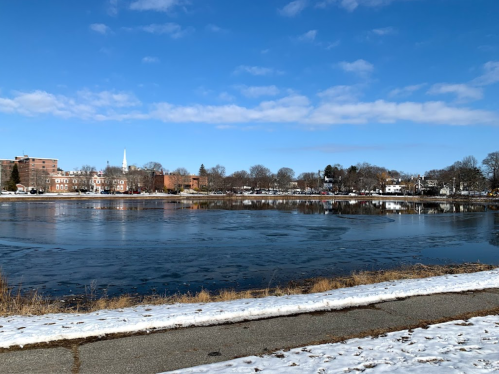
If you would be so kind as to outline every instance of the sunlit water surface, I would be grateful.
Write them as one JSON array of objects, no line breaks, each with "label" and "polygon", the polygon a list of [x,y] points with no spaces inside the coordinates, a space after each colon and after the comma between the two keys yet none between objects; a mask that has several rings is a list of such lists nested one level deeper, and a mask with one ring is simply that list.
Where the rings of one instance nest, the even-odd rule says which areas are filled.
[{"label": "sunlit water surface", "polygon": [[92,283],[100,291],[113,295],[124,293],[170,293],[226,288],[243,289],[283,285],[290,281],[319,276],[343,275],[355,270],[373,270],[417,263],[436,264],[476,262],[499,264],[499,213],[497,206],[464,204],[348,201],[207,201],[111,200],[87,201],[0,202],[0,268],[10,283],[28,289],[37,288],[47,295],[58,296],[84,293]]}]

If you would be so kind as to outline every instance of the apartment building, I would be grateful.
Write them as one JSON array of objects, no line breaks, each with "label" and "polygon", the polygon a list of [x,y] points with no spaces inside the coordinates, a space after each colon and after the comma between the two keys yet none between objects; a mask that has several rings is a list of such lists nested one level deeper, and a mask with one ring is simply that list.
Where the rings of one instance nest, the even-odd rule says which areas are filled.
[{"label": "apartment building", "polygon": [[36,187],[44,184],[49,175],[57,172],[58,166],[58,160],[53,158],[36,158],[25,155],[23,156],[16,156],[14,162],[18,164],[18,167],[21,184],[28,187]]}]

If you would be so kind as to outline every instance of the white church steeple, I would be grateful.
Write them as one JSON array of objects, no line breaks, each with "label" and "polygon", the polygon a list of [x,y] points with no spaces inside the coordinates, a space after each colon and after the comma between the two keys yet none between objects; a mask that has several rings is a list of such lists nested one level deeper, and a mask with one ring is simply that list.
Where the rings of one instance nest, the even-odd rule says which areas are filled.
[{"label": "white church steeple", "polygon": [[122,168],[124,174],[128,172],[128,169],[126,157],[126,147],[124,150],[124,155],[123,159]]}]

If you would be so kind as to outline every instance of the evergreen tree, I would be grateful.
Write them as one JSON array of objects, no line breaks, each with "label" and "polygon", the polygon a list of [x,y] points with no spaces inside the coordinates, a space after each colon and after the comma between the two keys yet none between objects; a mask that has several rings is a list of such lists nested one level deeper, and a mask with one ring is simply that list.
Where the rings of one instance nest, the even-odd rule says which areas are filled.
[{"label": "evergreen tree", "polygon": [[331,165],[327,165],[324,171],[324,176],[328,178],[333,178],[334,174],[334,170],[332,166]]},{"label": "evergreen tree", "polygon": [[7,184],[7,190],[12,191],[16,191],[17,189],[16,185],[20,183],[20,178],[17,164],[14,164],[11,174],[10,178]]},{"label": "evergreen tree", "polygon": [[208,174],[205,168],[204,164],[201,164],[200,168],[199,169],[199,176],[200,176],[204,177],[208,175]]}]

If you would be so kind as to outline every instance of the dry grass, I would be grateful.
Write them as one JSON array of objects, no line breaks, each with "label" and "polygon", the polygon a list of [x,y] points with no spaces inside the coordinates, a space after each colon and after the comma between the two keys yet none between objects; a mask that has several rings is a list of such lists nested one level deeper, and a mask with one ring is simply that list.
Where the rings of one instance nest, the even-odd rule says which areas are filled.
[{"label": "dry grass", "polygon": [[156,305],[179,303],[202,303],[226,301],[241,299],[323,292],[330,290],[395,280],[424,278],[448,274],[457,274],[470,273],[494,269],[496,266],[477,263],[450,265],[444,266],[419,264],[391,270],[353,272],[350,276],[341,277],[308,279],[301,282],[294,282],[285,288],[281,287],[243,291],[237,292],[233,290],[222,290],[217,293],[211,293],[206,290],[195,293],[178,294],[171,296],[152,295],[141,297],[126,295],[110,298],[106,296],[98,298],[95,297],[95,284],[90,286],[87,290],[87,294],[70,303],[51,300],[43,297],[36,292],[27,294],[13,293],[6,280],[0,273],[0,316],[17,315],[38,315],[52,313],[59,313],[90,312],[105,309],[119,309],[143,304]]}]

